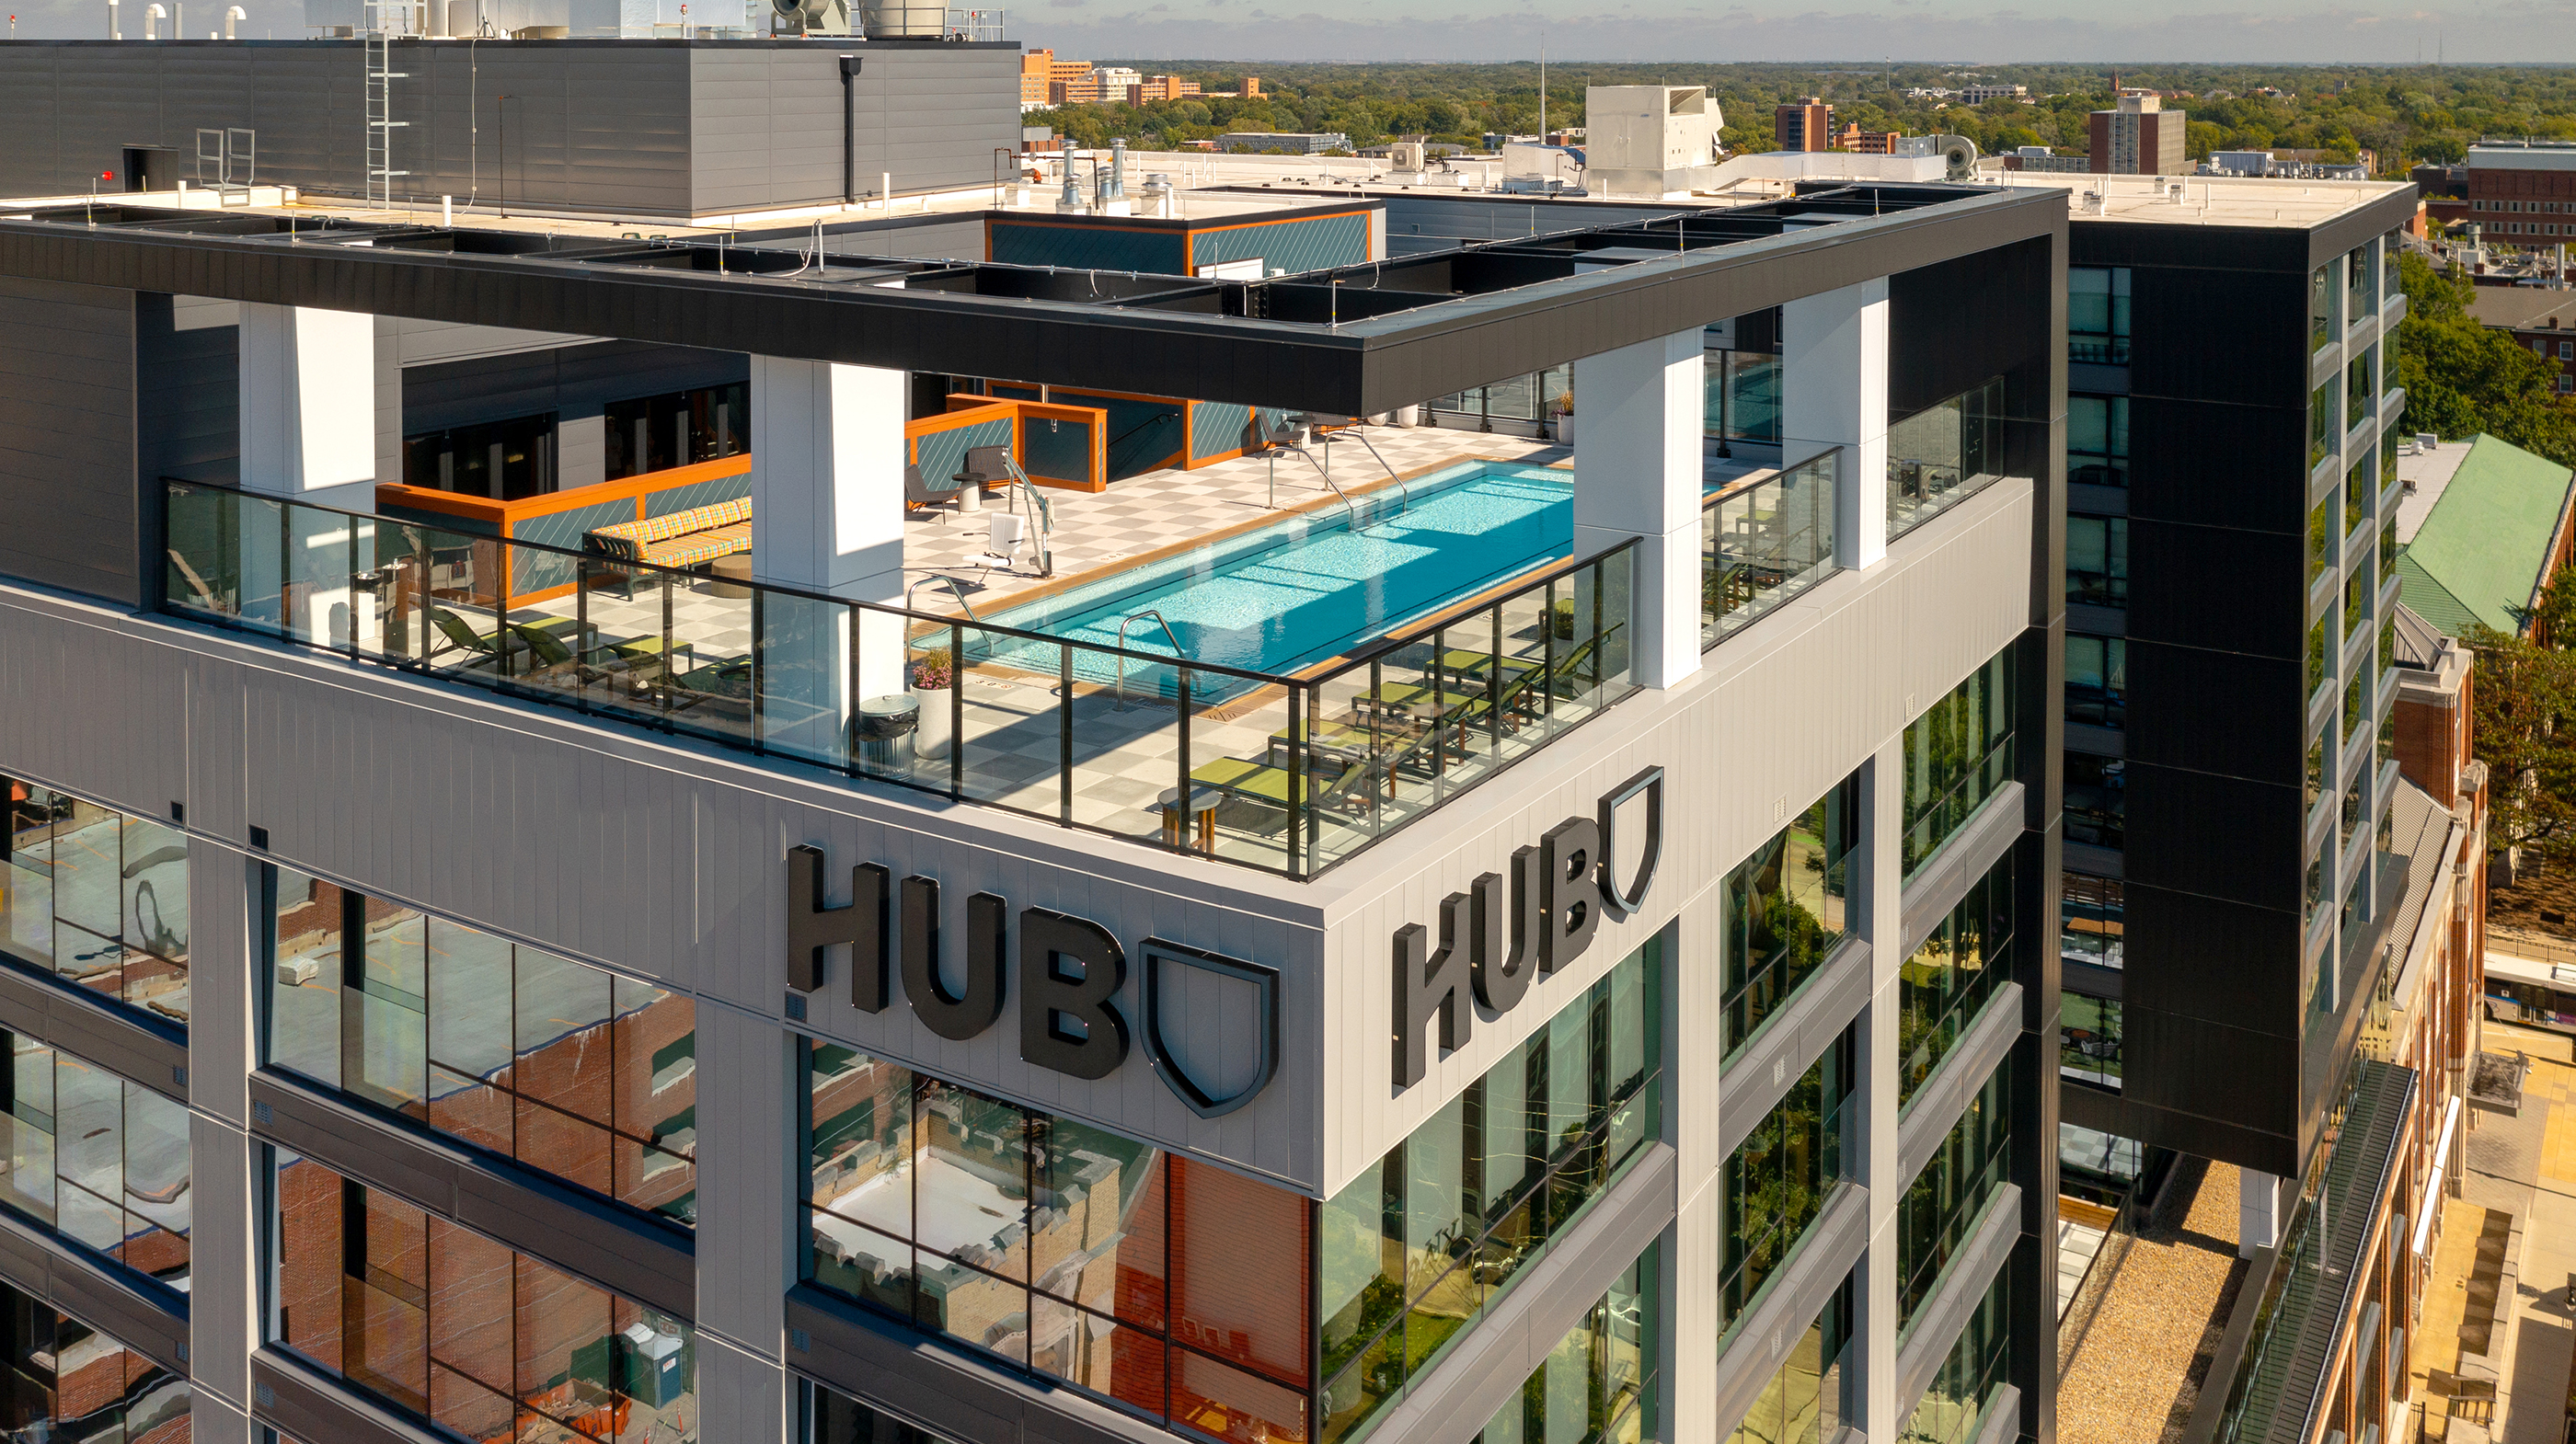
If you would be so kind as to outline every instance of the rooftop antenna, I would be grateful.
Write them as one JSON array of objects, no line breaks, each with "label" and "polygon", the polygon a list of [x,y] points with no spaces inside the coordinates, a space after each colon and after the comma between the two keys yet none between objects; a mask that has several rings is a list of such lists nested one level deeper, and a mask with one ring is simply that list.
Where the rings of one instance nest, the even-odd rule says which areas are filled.
[{"label": "rooftop antenna", "polygon": [[1546,55],[1543,28],[1540,33],[1539,56],[1539,95],[1538,99],[1539,143],[1545,145],[1547,140],[1546,109],[1547,92],[1546,77]]}]

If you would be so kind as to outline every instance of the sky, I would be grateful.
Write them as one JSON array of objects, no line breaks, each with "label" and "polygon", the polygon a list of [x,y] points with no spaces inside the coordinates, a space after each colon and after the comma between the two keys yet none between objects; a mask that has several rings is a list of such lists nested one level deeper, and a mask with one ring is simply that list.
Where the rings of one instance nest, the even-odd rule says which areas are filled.
[{"label": "sky", "polygon": [[[1005,0],[1009,37],[1090,59],[1519,61],[1537,56],[1542,36],[1551,59],[1873,63],[1886,59],[1972,63],[2063,61],[2145,64],[2160,61],[2406,63],[2422,60],[2524,64],[2576,59],[2576,5],[2507,0],[2470,10],[2319,8],[2310,0],[2249,0],[2245,8],[2211,12],[2205,0],[2111,6],[2096,0],[2049,0],[2000,7],[1985,0],[1869,0],[1844,8],[1820,8],[1793,0],[1597,0],[1569,15],[1517,0],[1475,8],[1450,0],[1325,0],[1315,8],[1289,0]],[[15,33],[20,38],[104,37],[106,0],[23,0]],[[238,0],[248,13],[241,34],[287,38],[304,36],[304,0]],[[232,0],[196,0],[188,31],[203,36]],[[145,0],[127,0],[125,33],[138,34]],[[729,0],[693,0],[692,20],[724,6]],[[678,0],[659,0],[668,20],[677,20]]]}]

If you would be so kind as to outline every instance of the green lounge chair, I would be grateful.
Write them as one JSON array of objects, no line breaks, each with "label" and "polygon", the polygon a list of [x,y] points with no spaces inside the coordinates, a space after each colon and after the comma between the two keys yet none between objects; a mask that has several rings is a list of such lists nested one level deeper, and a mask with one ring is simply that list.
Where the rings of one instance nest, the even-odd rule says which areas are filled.
[{"label": "green lounge chair", "polygon": [[[1366,782],[1378,772],[1365,764],[1346,768],[1338,777],[1318,788],[1311,772],[1299,778],[1286,769],[1242,758],[1222,757],[1194,769],[1190,778],[1195,785],[1215,788],[1226,795],[1259,803],[1275,811],[1283,827],[1297,802],[1310,799],[1313,810],[1329,808],[1347,812],[1365,812],[1368,802]],[[1279,830],[1273,827],[1260,829],[1265,832]]]}]

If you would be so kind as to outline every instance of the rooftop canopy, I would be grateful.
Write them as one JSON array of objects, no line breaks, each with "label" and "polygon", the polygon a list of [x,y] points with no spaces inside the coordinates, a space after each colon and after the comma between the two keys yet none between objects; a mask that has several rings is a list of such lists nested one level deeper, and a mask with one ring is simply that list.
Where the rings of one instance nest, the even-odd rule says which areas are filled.
[{"label": "rooftop canopy", "polygon": [[2443,634],[2458,637],[2480,624],[2509,635],[2520,634],[2557,553],[2571,495],[2571,470],[2485,434],[2476,436],[2445,489],[2397,560],[2406,605]]}]

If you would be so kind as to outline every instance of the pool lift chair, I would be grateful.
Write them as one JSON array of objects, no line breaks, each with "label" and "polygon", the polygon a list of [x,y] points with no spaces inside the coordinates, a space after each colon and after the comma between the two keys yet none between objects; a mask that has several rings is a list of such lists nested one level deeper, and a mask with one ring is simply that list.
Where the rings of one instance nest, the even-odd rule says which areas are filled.
[{"label": "pool lift chair", "polygon": [[1038,576],[1049,579],[1054,575],[1051,556],[1052,508],[1011,455],[1007,445],[971,448],[966,455],[966,469],[957,476],[961,486],[1005,485],[1008,510],[991,518],[987,550],[968,559],[968,564],[988,570],[1015,571],[1024,551],[1035,561]]}]

